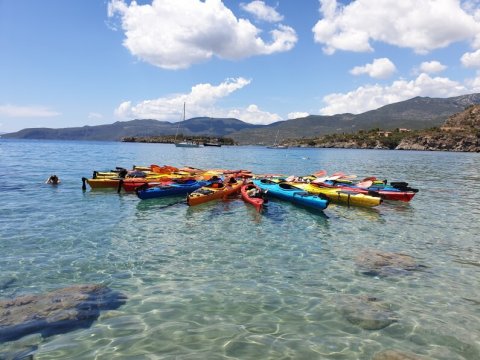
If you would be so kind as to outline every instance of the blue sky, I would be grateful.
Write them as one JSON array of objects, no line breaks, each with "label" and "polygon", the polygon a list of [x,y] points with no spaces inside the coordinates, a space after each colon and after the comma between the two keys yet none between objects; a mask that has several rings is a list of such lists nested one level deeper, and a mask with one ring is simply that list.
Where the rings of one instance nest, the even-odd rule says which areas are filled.
[{"label": "blue sky", "polygon": [[144,0],[135,2],[124,0],[0,0],[0,132],[10,132],[31,127],[57,128],[105,124],[139,118],[178,121],[182,119],[183,103],[186,102],[186,116],[235,117],[250,123],[263,124],[314,114],[359,113],[417,96],[447,97],[480,92],[480,0],[366,0],[346,1],[324,0],[225,1],[215,0]]}]

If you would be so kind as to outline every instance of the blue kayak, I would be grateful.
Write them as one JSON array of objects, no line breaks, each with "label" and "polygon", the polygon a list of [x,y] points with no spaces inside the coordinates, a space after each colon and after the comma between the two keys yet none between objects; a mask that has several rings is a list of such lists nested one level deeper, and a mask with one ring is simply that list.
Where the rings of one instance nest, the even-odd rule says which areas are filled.
[{"label": "blue kayak", "polygon": [[311,194],[295,186],[285,183],[278,183],[265,179],[260,180],[253,180],[253,183],[266,192],[267,197],[275,197],[292,203],[298,205],[318,210],[322,210],[326,209],[329,203],[329,200],[321,195],[317,195]]},{"label": "blue kayak", "polygon": [[162,185],[150,188],[143,189],[139,187],[136,191],[137,196],[142,200],[156,198],[171,196],[175,196],[186,195],[200,188],[209,184],[211,182],[205,181],[188,180],[184,182],[173,183],[166,185]]}]

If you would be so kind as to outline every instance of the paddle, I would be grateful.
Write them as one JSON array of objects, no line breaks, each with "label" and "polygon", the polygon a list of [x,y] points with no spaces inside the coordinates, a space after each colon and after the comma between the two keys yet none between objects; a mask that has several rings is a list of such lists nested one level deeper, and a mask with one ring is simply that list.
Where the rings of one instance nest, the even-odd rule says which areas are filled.
[{"label": "paddle", "polygon": [[312,173],[312,175],[318,178],[323,177],[327,175],[327,171],[325,170],[319,170],[319,171]]},{"label": "paddle", "polygon": [[366,188],[364,189],[371,187],[373,185],[373,181],[371,180],[365,180],[367,181],[362,181],[356,184],[356,186],[362,188]]}]

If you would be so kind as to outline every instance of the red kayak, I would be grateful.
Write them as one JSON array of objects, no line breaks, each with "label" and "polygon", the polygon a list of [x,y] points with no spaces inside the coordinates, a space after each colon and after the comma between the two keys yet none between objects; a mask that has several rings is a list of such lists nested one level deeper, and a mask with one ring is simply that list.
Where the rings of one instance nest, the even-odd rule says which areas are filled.
[{"label": "red kayak", "polygon": [[127,192],[132,192],[136,189],[141,186],[145,186],[148,188],[161,185],[167,185],[173,182],[171,179],[167,178],[163,180],[155,179],[157,180],[142,178],[131,178],[127,179],[121,179],[117,190],[119,193],[122,187]]},{"label": "red kayak", "polygon": [[263,193],[261,189],[253,183],[249,183],[244,185],[241,187],[241,195],[243,199],[247,202],[251,204],[256,208],[258,212],[261,212],[263,208],[263,205],[265,201],[263,197]]}]

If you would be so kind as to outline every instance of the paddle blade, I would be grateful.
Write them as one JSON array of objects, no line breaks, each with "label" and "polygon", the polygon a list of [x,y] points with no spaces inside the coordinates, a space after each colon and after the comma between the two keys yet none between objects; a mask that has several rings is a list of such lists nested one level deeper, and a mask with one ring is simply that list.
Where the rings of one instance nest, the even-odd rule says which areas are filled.
[{"label": "paddle blade", "polygon": [[372,180],[368,180],[366,181],[362,181],[357,184],[358,187],[363,188],[368,188],[372,186],[373,182]]},{"label": "paddle blade", "polygon": [[318,178],[321,177],[326,176],[327,172],[326,170],[320,170],[312,174],[313,175]]}]

